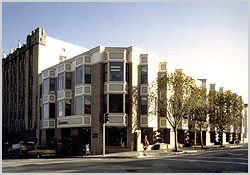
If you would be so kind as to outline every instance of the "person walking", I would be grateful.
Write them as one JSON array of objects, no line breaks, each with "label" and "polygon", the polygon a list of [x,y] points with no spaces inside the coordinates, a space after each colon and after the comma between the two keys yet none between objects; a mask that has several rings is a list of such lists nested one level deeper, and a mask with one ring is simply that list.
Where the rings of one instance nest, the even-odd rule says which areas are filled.
[{"label": "person walking", "polygon": [[144,155],[145,156],[147,156],[147,152],[146,152],[149,145],[149,142],[147,138],[147,135],[145,135],[145,139],[144,137],[143,141]]}]

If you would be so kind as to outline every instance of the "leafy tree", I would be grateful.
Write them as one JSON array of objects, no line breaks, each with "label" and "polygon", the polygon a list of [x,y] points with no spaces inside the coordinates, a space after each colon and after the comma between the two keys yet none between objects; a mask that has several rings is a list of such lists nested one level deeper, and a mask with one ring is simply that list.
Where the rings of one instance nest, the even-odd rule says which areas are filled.
[{"label": "leafy tree", "polygon": [[188,100],[188,107],[190,114],[188,115],[192,117],[190,118],[197,123],[199,127],[200,131],[200,142],[203,148],[202,129],[202,128],[206,128],[208,125],[206,120],[209,107],[207,99],[206,91],[207,92],[206,88],[203,86],[198,86],[195,84],[192,88],[191,94],[187,100]]},{"label": "leafy tree", "polygon": [[164,76],[157,79],[157,83],[151,85],[155,89],[155,91],[151,91],[150,95],[151,99],[153,99],[157,98],[158,100],[158,108],[156,109],[158,113],[158,115],[162,117],[166,117],[166,118],[172,127],[174,131],[175,137],[175,146],[174,151],[177,151],[177,127],[180,122],[188,112],[188,107],[187,100],[188,96],[190,96],[192,88],[193,87],[195,82],[193,78],[184,74],[181,70],[177,70],[173,73],[169,73]]},{"label": "leafy tree", "polygon": [[242,101],[237,94],[232,94],[232,92],[231,91],[221,92],[214,91],[209,93],[208,97],[209,103],[209,111],[210,123],[218,129],[219,133],[220,142],[220,146],[223,147],[223,134],[226,128],[231,126],[232,125],[238,125],[237,121],[238,121],[242,118],[243,103]]}]

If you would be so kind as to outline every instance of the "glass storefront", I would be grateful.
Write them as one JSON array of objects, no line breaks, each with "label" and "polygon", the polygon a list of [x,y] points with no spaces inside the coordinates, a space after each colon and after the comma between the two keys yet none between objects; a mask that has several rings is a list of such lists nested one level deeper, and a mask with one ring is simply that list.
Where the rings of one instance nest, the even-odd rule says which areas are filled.
[{"label": "glass storefront", "polygon": [[123,127],[106,127],[106,146],[127,146],[127,128]]}]

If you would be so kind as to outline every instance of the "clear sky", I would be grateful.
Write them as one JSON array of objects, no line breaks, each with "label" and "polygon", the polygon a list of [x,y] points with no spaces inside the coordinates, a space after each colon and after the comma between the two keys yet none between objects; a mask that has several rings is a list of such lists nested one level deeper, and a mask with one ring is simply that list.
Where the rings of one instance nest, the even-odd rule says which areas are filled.
[{"label": "clear sky", "polygon": [[182,68],[184,73],[189,72],[195,78],[207,79],[209,83],[216,83],[216,90],[222,87],[243,96],[243,101],[248,104],[248,3],[231,2],[227,3],[210,2],[184,3],[156,2],[140,2],[136,3],[132,2],[81,2],[65,3],[59,2],[53,3],[49,2],[45,3],[30,2],[26,3],[12,2],[2,2],[2,56],[5,50],[7,56],[10,52],[11,45],[15,49],[18,44],[18,40],[21,40],[21,44],[26,43],[26,36],[38,27],[43,28],[48,36],[91,49],[92,48],[100,45],[105,46],[129,46],[133,45],[147,51],[159,56],[178,65]]}]

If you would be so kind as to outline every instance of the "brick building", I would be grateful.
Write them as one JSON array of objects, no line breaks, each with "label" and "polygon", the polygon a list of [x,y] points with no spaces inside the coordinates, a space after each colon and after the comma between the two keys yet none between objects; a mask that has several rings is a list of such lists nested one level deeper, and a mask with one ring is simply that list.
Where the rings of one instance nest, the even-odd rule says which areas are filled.
[{"label": "brick building", "polygon": [[38,28],[26,37],[26,44],[21,45],[19,40],[18,49],[13,50],[11,46],[10,54],[6,56],[2,59],[2,125],[3,141],[12,143],[21,140],[36,142],[38,133],[38,121],[37,117],[40,112],[38,107],[39,105],[39,91],[40,89],[38,81],[38,75],[42,70],[59,62],[59,60],[64,60],[87,50],[88,49],[58,40],[45,35],[45,29]]}]

